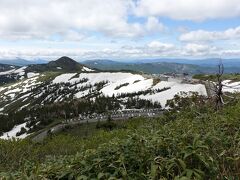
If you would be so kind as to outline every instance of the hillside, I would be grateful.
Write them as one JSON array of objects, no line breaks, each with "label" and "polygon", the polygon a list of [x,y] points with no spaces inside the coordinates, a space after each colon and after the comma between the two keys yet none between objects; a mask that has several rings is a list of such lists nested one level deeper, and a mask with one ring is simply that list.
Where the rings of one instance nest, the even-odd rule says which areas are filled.
[{"label": "hillside", "polygon": [[152,76],[141,74],[126,72],[101,72],[95,69],[91,69],[67,57],[63,57],[44,65],[32,65],[13,69],[9,71],[1,72],[3,77],[15,77],[11,84],[7,83],[0,87],[0,99],[1,97],[0,108],[1,118],[0,137],[4,139],[14,137],[23,138],[32,133],[45,128],[53,123],[60,123],[65,119],[77,118],[80,114],[91,115],[97,113],[100,117],[109,111],[121,111],[125,109],[142,109],[165,108],[167,101],[175,97],[174,96],[183,92],[190,94],[193,92],[200,93],[198,94],[207,96],[205,86],[201,84],[188,84],[177,81],[162,81],[158,78]]},{"label": "hillside", "polygon": [[12,70],[12,69],[17,68],[17,66],[5,64],[0,64],[0,72],[2,72]]},{"label": "hillside", "polygon": [[[129,121],[125,121],[121,126],[110,131],[101,129],[96,131],[92,136],[78,137],[72,134],[68,135],[64,134],[52,137],[40,144],[34,144],[28,140],[16,141],[0,141],[0,154],[2,158],[0,160],[0,170],[8,173],[0,173],[1,177],[18,179],[27,178],[35,178],[39,177],[49,179],[117,179],[227,179],[237,179],[240,171],[239,167],[240,135],[239,131],[240,101],[233,101],[220,112],[215,112],[210,102],[195,97],[188,99],[178,99],[178,102],[182,101],[185,104],[179,109],[167,112],[163,116],[156,119],[148,119],[140,118]],[[90,128],[90,126],[81,127],[80,125],[79,129]]]},{"label": "hillside", "polygon": [[[33,77],[25,79],[17,83],[0,87],[0,97],[2,100],[0,104],[0,111],[3,113],[14,113],[16,117],[16,122],[20,123],[25,123],[25,115],[34,119],[36,115],[30,110],[35,109],[36,112],[48,107],[48,105],[57,106],[61,103],[72,101],[75,99],[86,100],[94,105],[92,101],[96,98],[107,98],[110,104],[108,105],[111,110],[116,110],[124,108],[136,108],[138,103],[141,101],[145,101],[142,106],[138,106],[138,108],[151,107],[154,102],[159,102],[163,108],[168,100],[171,99],[182,91],[187,92],[197,92],[200,94],[206,95],[206,91],[204,85],[198,84],[183,84],[176,82],[171,82],[157,81],[153,79],[143,77],[142,75],[119,72],[112,73],[108,72],[70,73],[58,73],[51,73],[39,74]],[[74,109],[68,111],[65,116],[53,114],[48,116],[49,119],[56,119],[59,117],[64,118],[66,115],[69,119],[74,111]],[[45,122],[46,118],[42,117],[44,114],[37,114],[38,119],[43,119],[41,121]],[[58,113],[63,114],[61,111],[66,112],[64,106],[58,109]],[[22,112],[23,115],[21,119],[15,112]],[[111,103],[115,103],[115,107],[112,107]],[[39,120],[35,120],[35,124],[39,122]],[[77,102],[80,107],[81,101]],[[94,109],[98,109],[98,104]],[[103,109],[105,105],[101,104]],[[12,128],[9,125],[7,129]],[[83,111],[79,108],[79,112]],[[89,112],[94,113],[94,110]]]}]

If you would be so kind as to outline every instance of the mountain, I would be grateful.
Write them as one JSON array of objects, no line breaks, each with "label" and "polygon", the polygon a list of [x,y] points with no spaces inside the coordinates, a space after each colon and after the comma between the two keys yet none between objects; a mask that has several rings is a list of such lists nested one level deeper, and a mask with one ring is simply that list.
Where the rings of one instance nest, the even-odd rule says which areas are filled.
[{"label": "mountain", "polygon": [[5,85],[3,84],[12,83],[21,80],[25,78],[30,78],[35,76],[39,74],[39,73],[50,72],[60,73],[61,72],[80,72],[95,71],[91,69],[81,64],[80,64],[72,59],[67,57],[62,57],[54,61],[50,61],[49,63],[45,64],[33,64],[26,66],[16,66],[12,65],[0,64],[0,85]]},{"label": "mountain", "polygon": [[83,71],[87,71],[85,66],[68,57],[64,56],[54,61],[51,61],[46,64],[33,64],[28,66],[27,70],[30,71],[42,72],[49,71],[58,71],[73,72],[78,71],[76,72]]},{"label": "mountain", "polygon": [[147,73],[152,73],[156,74],[159,73],[184,73],[195,74],[202,73],[207,69],[205,68],[203,69],[196,65],[188,64],[173,63],[165,62],[159,62],[145,63],[139,62],[131,63],[123,62],[119,62],[108,60],[94,60],[90,61],[86,61],[82,62],[84,64],[92,68],[95,68],[103,70],[128,70],[139,71]]},{"label": "mountain", "polygon": [[0,60],[0,63],[3,64],[14,65],[18,66],[22,66],[26,65],[31,64],[31,62],[24,59],[18,58],[14,59],[9,59],[5,60],[5,59]]},{"label": "mountain", "polygon": [[[219,65],[219,60],[215,59],[209,60],[211,59],[205,60],[195,60],[165,59],[162,59],[158,60],[152,60],[148,63],[147,60],[136,61],[130,62],[123,62],[107,60],[90,60],[82,62],[84,64],[92,68],[96,68],[102,70],[126,70],[141,71],[147,73],[174,73],[181,74],[179,73],[200,74],[209,74],[216,73],[217,67],[218,63]],[[224,65],[225,69],[225,73],[236,73],[240,72],[240,61],[230,60],[223,60]]]},{"label": "mountain", "polygon": [[56,68],[60,69],[61,68],[68,71],[77,71],[82,70],[83,66],[83,65],[80,64],[72,59],[68,57],[65,56],[58,59],[59,60],[49,62],[47,65],[49,68]]},{"label": "mountain", "polygon": [[[157,63],[161,62],[174,63],[185,64],[189,64],[203,66],[216,66],[218,65],[220,60],[219,58],[215,58],[199,59],[188,59],[170,58],[163,58],[159,59],[150,59],[136,60],[128,61],[128,63],[134,63],[138,64],[149,63]],[[236,58],[237,59],[223,59],[221,60],[226,67],[240,66],[240,59]]]}]

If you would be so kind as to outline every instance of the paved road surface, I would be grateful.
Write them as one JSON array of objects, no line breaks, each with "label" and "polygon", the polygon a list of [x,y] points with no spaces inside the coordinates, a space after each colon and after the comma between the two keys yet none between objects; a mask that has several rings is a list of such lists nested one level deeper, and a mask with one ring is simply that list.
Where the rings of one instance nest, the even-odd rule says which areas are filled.
[{"label": "paved road surface", "polygon": [[[40,133],[34,137],[32,139],[33,142],[40,142],[44,140],[49,134],[55,134],[59,132],[63,129],[68,125],[74,125],[86,123],[92,123],[100,121],[106,121],[108,118],[108,116],[102,116],[102,118],[94,118],[82,119],[76,118],[78,119],[72,119],[65,121],[60,124],[58,124],[50,129],[44,131]],[[163,111],[156,111],[152,112],[132,112],[123,114],[119,114],[111,115],[112,120],[116,121],[119,120],[128,119],[136,117],[160,117],[158,116],[162,115]]]}]

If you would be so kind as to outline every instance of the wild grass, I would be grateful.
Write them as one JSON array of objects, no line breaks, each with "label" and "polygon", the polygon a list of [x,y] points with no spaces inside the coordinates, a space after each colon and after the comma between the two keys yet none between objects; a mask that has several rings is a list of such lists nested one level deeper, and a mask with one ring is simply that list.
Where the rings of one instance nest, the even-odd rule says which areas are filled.
[{"label": "wild grass", "polygon": [[207,102],[200,105],[187,106],[176,111],[171,111],[156,119],[149,119],[139,118],[126,122],[125,128],[109,131],[99,130],[95,134],[88,138],[79,138],[79,136],[67,135],[59,135],[46,140],[41,144],[33,144],[26,140],[18,141],[0,141],[0,164],[5,173],[1,173],[1,177],[20,179],[24,178],[41,179],[237,179],[240,175],[240,102],[236,101],[229,105],[219,112],[215,112]]}]

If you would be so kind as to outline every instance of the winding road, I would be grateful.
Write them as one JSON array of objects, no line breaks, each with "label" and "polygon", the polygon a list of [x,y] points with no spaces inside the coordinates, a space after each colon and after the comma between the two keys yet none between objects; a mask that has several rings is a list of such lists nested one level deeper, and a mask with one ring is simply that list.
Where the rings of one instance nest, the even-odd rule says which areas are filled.
[{"label": "winding road", "polygon": [[[85,118],[83,119],[79,118],[69,119],[59,124],[58,124],[51,128],[43,131],[38,134],[32,138],[32,141],[35,142],[40,142],[44,140],[47,136],[51,134],[55,134],[63,130],[66,126],[71,125],[75,125],[87,123],[92,123],[100,121],[107,121],[108,117],[107,115],[104,116],[92,118]],[[125,120],[137,117],[147,117],[151,118],[158,117],[163,114],[163,110],[157,109],[159,110],[139,110],[135,111],[133,110],[126,113],[119,113],[113,114],[111,115],[111,119],[115,121],[120,120]]]}]

